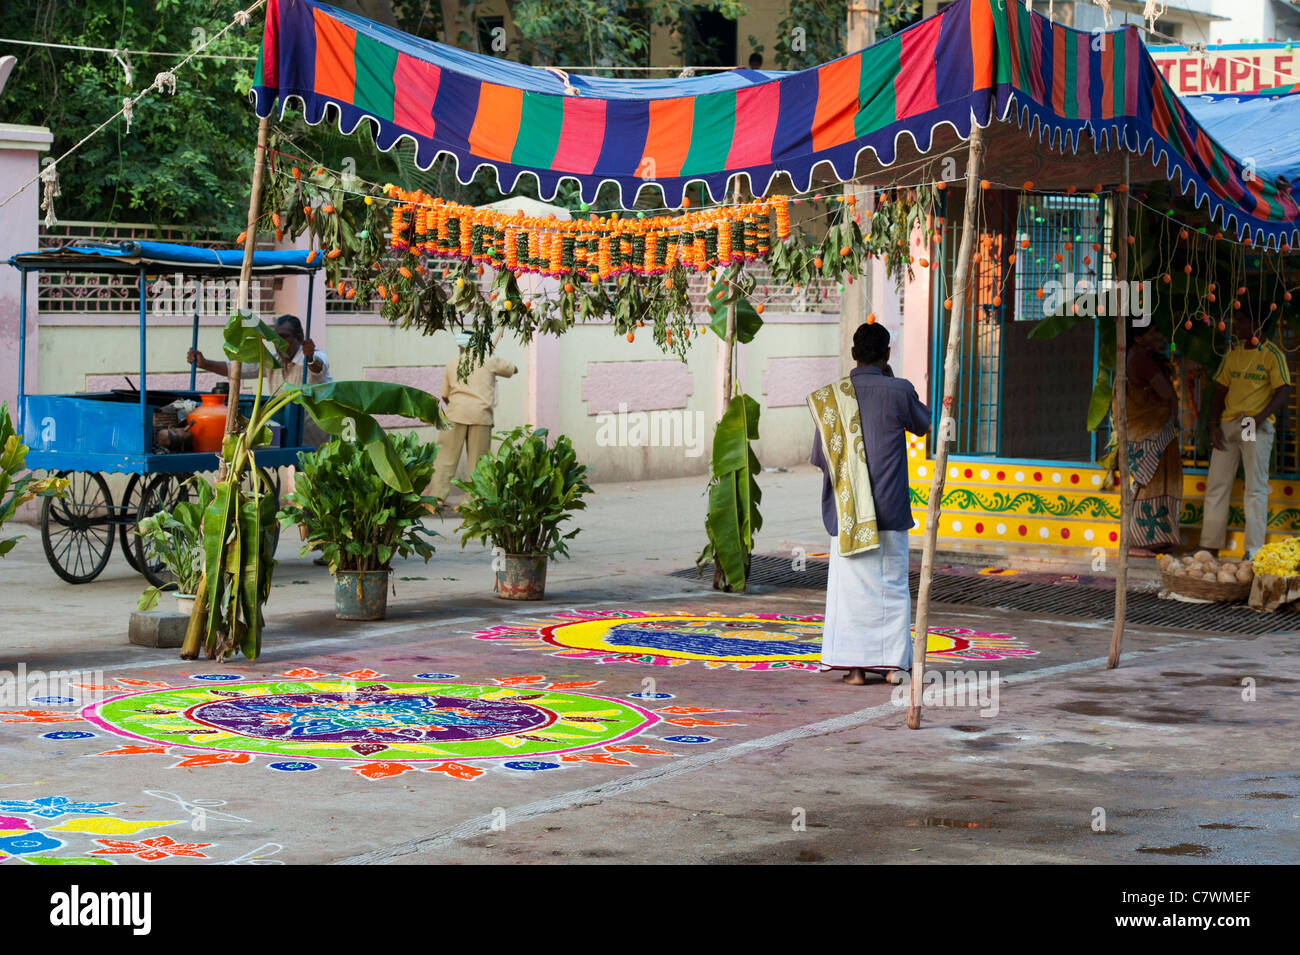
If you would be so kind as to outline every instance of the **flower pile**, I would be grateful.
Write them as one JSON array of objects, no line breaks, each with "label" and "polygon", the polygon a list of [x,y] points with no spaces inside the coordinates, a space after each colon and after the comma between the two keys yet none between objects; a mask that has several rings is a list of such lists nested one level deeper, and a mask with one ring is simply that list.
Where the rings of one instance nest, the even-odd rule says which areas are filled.
[{"label": "flower pile", "polygon": [[1280,542],[1267,544],[1260,548],[1253,559],[1253,569],[1256,574],[1283,577],[1291,577],[1300,575],[1300,537],[1292,537]]}]

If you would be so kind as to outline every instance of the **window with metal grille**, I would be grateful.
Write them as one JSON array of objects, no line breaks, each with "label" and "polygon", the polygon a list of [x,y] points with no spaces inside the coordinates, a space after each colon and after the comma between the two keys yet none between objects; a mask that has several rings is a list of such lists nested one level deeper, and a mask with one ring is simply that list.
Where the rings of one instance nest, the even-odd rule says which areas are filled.
[{"label": "window with metal grille", "polygon": [[[1087,432],[1087,406],[1096,372],[1097,338],[1095,323],[1082,322],[1049,341],[1030,337],[1035,325],[1063,309],[1073,309],[1073,295],[1110,279],[1108,220],[1101,200],[1078,196],[1021,196],[1008,192],[991,192],[981,198],[981,220],[971,263],[971,281],[959,334],[957,395],[951,412],[956,426],[950,454],[1085,462],[1096,457],[1096,436]],[[932,341],[932,406],[940,406],[950,313],[944,302],[950,298],[961,227],[955,223],[944,237],[934,297],[936,334]],[[949,203],[957,203],[959,190],[950,190]]]},{"label": "window with metal grille", "polygon": [[1048,308],[1063,305],[1062,297],[1052,294],[1051,282],[1059,284],[1064,292],[1079,292],[1110,278],[1108,235],[1105,228],[1103,200],[1089,196],[1040,195],[1026,197],[1020,206],[1017,219],[1015,284],[1017,304],[1015,321],[1038,321],[1048,317]]}]

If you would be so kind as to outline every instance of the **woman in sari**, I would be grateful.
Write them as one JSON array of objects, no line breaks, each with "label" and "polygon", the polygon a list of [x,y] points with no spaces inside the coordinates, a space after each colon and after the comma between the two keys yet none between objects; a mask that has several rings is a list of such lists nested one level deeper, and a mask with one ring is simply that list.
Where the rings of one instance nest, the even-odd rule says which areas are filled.
[{"label": "woman in sari", "polygon": [[1127,416],[1129,464],[1135,491],[1130,528],[1130,555],[1150,557],[1181,544],[1179,521],[1182,499],[1182,469],[1178,435],[1178,399],[1172,383],[1172,367],[1164,352],[1165,338],[1156,327],[1139,328],[1130,326],[1132,344],[1127,357]]}]

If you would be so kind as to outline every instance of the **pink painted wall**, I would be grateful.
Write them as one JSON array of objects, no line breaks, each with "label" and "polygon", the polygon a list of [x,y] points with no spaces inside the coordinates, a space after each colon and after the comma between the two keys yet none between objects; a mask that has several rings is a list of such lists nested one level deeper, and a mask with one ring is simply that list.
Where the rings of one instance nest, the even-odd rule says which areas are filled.
[{"label": "pink painted wall", "polygon": [[[325,303],[325,274],[323,269],[310,276],[283,276],[281,287],[275,292],[275,303],[277,314],[295,314],[307,329],[308,324],[307,305],[309,287],[314,283],[310,327],[310,337],[318,348],[328,351]],[[311,237],[305,232],[292,246],[286,243],[282,248],[309,249]]]},{"label": "pink painted wall", "polygon": [[837,379],[839,375],[839,360],[836,356],[813,357],[770,358],[763,373],[763,390],[768,407],[804,406],[807,396],[814,390]]},{"label": "pink painted wall", "polygon": [[528,394],[528,422],[535,427],[548,429],[551,434],[559,433],[560,399],[559,360],[560,340],[553,335],[542,334],[535,337],[529,345],[527,368]]},{"label": "pink painted wall", "polygon": [[[139,387],[139,371],[133,373],[111,374],[91,374],[85,376],[85,390],[89,392],[105,391],[127,387],[126,380],[129,379],[133,387]],[[189,372],[172,373],[149,373],[147,382],[149,389],[172,390],[189,390]],[[216,383],[225,379],[206,372],[200,372],[196,377],[196,391],[209,392]],[[246,382],[245,389],[250,386]]]},{"label": "pink painted wall", "polygon": [[[363,379],[371,381],[381,381],[405,385],[423,390],[437,397],[440,393],[446,366],[394,366],[390,367],[365,367]],[[382,415],[375,418],[382,427],[390,429],[394,428],[407,429],[426,426],[423,422],[398,415]]]},{"label": "pink painted wall", "polygon": [[694,380],[688,367],[677,361],[635,361],[631,362],[588,362],[588,372],[582,383],[582,395],[590,415],[619,412],[621,404],[629,411],[646,411],[684,408],[694,389]]},{"label": "pink painted wall", "polygon": [[[19,313],[22,294],[22,281],[19,273],[6,265],[0,265],[0,400],[8,403],[16,425],[17,414]],[[0,124],[0,181],[6,194],[39,172],[39,159],[53,140],[47,128]],[[35,250],[38,245],[39,183],[28,187],[16,198],[0,208],[0,263],[6,262],[13,254]],[[36,342],[36,276],[29,277],[28,346],[26,372],[26,387],[29,392],[35,388],[37,365]]]},{"label": "pink painted wall", "polygon": [[[923,402],[928,403],[932,280],[936,269],[923,269],[916,267],[914,279],[904,281],[901,320],[902,359],[894,364],[895,373],[911,381]],[[924,254],[933,262],[933,248],[927,252],[917,248],[917,253]]]}]

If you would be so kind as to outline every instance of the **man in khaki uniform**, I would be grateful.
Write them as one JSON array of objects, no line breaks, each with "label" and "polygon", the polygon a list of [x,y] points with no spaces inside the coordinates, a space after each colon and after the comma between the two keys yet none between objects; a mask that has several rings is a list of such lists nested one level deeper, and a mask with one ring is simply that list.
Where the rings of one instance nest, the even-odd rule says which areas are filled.
[{"label": "man in khaki uniform", "polygon": [[[450,427],[443,433],[429,494],[444,501],[450,491],[463,448],[468,450],[468,469],[472,470],[481,456],[489,453],[494,415],[496,377],[509,378],[519,372],[517,367],[495,355],[489,355],[483,364],[473,369],[464,381],[457,377],[458,361],[449,362],[446,368],[441,393]],[[463,355],[469,340],[469,333],[459,331],[457,335],[458,355]]]}]

